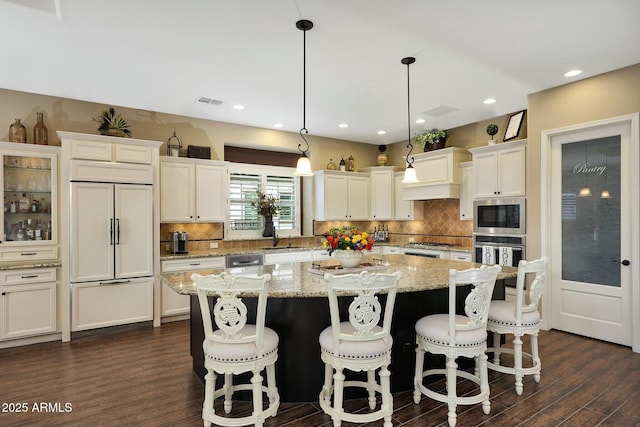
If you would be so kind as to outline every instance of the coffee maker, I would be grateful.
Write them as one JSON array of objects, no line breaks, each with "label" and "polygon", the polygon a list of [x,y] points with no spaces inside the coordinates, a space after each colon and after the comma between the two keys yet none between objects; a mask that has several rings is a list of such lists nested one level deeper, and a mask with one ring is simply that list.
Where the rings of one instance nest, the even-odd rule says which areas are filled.
[{"label": "coffee maker", "polygon": [[174,254],[188,254],[188,232],[182,232],[178,231],[172,233],[171,238],[171,249]]}]

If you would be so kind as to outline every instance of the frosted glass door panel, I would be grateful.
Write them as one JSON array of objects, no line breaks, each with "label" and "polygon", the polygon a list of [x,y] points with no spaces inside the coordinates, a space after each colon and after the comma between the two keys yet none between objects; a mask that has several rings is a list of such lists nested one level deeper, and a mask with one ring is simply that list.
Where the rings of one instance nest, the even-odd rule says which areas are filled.
[{"label": "frosted glass door panel", "polygon": [[620,260],[621,214],[620,209],[621,199],[620,170],[621,148],[620,135],[562,144],[562,279],[572,281],[620,287],[621,279]]}]

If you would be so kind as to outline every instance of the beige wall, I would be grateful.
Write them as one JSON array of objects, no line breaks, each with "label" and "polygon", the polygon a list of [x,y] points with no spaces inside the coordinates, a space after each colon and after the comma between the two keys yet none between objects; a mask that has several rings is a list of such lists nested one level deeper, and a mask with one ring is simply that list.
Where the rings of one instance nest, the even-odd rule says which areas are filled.
[{"label": "beige wall", "polygon": [[[211,146],[213,159],[223,160],[223,148],[225,143],[268,149],[275,149],[296,152],[300,138],[299,134],[269,129],[265,129],[214,121],[114,106],[118,112],[131,124],[132,137],[166,142],[175,128],[185,147],[189,145]],[[27,129],[28,140],[33,141],[33,127],[36,122],[36,112],[44,112],[44,121],[49,131],[49,140],[51,145],[59,144],[55,131],[60,130],[96,134],[98,125],[92,118],[101,114],[107,105],[75,100],[0,89],[0,123],[5,122],[4,128],[0,127],[0,140],[8,141],[8,131],[15,118],[20,118]],[[337,163],[344,154],[346,160],[349,155],[354,155],[356,169],[377,165],[377,145],[354,142],[314,136],[311,129],[310,137],[312,170],[324,169],[332,157]],[[162,146],[161,155],[165,153],[166,146]]]},{"label": "beige wall", "polygon": [[527,158],[527,216],[528,237],[527,246],[528,258],[538,257],[541,252],[539,231],[541,222],[540,203],[540,147],[542,131],[577,124],[623,115],[640,111],[640,63],[632,66],[544,91],[528,95],[528,133]]}]

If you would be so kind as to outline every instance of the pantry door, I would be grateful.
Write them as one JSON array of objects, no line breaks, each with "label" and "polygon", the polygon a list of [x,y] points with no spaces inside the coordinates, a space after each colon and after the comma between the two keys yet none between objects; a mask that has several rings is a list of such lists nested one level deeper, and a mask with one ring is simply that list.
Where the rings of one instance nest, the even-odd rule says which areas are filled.
[{"label": "pantry door", "polygon": [[638,182],[638,150],[631,145],[634,134],[631,120],[624,120],[582,126],[548,134],[547,142],[550,150],[550,180],[547,184],[549,199],[549,255],[551,262],[548,286],[552,328],[629,346],[633,345],[633,310],[638,304],[634,304],[633,273],[639,267],[631,262],[638,257],[638,238],[634,234],[633,217],[637,224]]}]

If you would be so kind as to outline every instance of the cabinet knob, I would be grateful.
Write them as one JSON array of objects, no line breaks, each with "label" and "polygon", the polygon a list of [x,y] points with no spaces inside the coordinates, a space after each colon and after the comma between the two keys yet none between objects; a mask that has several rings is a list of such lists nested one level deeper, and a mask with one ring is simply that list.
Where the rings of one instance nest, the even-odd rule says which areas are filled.
[{"label": "cabinet knob", "polygon": [[2,296],[6,295],[6,292],[2,292],[1,296],[2,294]]}]

